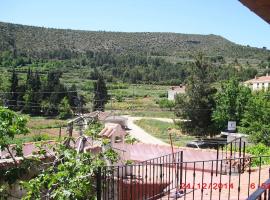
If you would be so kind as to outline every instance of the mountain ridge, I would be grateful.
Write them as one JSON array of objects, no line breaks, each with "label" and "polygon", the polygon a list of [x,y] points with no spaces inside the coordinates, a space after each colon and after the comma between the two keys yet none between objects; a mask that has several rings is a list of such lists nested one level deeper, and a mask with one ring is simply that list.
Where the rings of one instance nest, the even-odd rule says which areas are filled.
[{"label": "mountain ridge", "polygon": [[152,55],[189,57],[190,55],[198,52],[202,52],[209,56],[214,56],[219,55],[231,58],[255,58],[264,59],[270,55],[270,51],[265,49],[240,45],[230,41],[222,36],[211,34],[206,35],[198,34],[193,34],[165,32],[124,32],[102,31],[75,30],[69,29],[50,28],[0,22],[0,51],[8,50],[16,48],[17,51],[21,53],[37,57],[43,56],[52,51],[66,50],[77,53],[84,53],[87,51],[110,51],[118,53],[124,53],[128,52],[137,53],[149,53]]}]

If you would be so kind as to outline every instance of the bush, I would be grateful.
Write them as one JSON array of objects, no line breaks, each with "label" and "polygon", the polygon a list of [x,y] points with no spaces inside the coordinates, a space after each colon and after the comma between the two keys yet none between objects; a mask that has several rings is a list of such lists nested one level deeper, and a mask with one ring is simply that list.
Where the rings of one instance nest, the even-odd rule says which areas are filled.
[{"label": "bush", "polygon": [[[269,155],[270,157],[270,148],[267,146],[261,143],[258,143],[258,144],[250,146],[248,146],[245,151],[253,156],[260,156]],[[268,157],[262,157],[261,160],[261,165],[265,165],[270,164],[270,158]],[[260,164],[260,159],[258,158],[254,158],[256,159],[252,159],[252,166],[259,166]]]},{"label": "bush", "polygon": [[173,101],[166,99],[161,99],[159,102],[160,109],[161,108],[169,108],[171,112],[172,109],[172,107],[173,109],[175,105],[174,101]]},{"label": "bush", "polygon": [[124,97],[121,95],[116,95],[116,98],[117,102],[123,102],[124,101]]},{"label": "bush", "polygon": [[159,97],[162,98],[167,98],[167,93],[166,92],[164,93],[159,94]]},{"label": "bush", "polygon": [[69,118],[73,116],[73,112],[70,106],[67,98],[65,97],[61,102],[59,106],[59,112],[60,110],[59,117],[61,119],[65,119]]},{"label": "bush", "polygon": [[33,141],[35,142],[49,140],[51,139],[49,135],[47,134],[36,134],[38,135],[34,135],[32,138]]}]

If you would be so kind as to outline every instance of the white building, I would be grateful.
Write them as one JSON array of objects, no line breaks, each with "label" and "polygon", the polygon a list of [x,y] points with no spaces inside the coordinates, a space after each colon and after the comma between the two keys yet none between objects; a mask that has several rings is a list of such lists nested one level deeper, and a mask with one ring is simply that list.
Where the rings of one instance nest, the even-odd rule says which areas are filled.
[{"label": "white building", "polygon": [[243,85],[245,85],[251,88],[253,92],[254,91],[259,90],[264,90],[262,89],[267,90],[269,87],[270,89],[270,77],[267,72],[267,74],[268,75],[259,77],[255,76],[255,78],[247,81],[243,83],[245,84]]},{"label": "white building", "polygon": [[168,91],[168,100],[175,100],[177,94],[184,94],[185,92],[185,86],[181,85],[179,86],[172,86]]}]

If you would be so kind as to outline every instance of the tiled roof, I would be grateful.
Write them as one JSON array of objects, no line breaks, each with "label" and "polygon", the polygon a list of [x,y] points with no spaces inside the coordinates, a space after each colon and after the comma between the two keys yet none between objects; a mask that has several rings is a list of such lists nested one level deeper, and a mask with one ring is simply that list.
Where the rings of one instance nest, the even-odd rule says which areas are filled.
[{"label": "tiled roof", "polygon": [[113,135],[117,135],[117,136],[121,135],[125,135],[127,133],[122,129],[121,125],[112,123],[107,123],[106,125],[105,123],[105,128],[98,134],[101,136],[109,138]]},{"label": "tiled roof", "polygon": [[170,91],[183,92],[185,92],[185,86],[173,86],[168,90]]},{"label": "tiled roof", "polygon": [[244,83],[256,83],[265,82],[263,83],[267,82],[270,83],[270,76],[260,76],[262,77],[258,77],[247,81]]}]

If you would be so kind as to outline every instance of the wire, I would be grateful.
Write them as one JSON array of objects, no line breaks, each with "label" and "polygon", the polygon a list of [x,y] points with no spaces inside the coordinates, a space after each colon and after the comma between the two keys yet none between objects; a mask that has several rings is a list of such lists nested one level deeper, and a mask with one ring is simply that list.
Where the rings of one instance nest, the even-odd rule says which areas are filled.
[{"label": "wire", "polygon": [[[59,94],[66,93],[74,93],[79,91],[70,91],[56,92],[47,92],[41,91],[43,92],[32,92],[30,93],[39,94],[48,94],[61,93]],[[0,92],[0,94],[24,94],[27,92]]]}]

